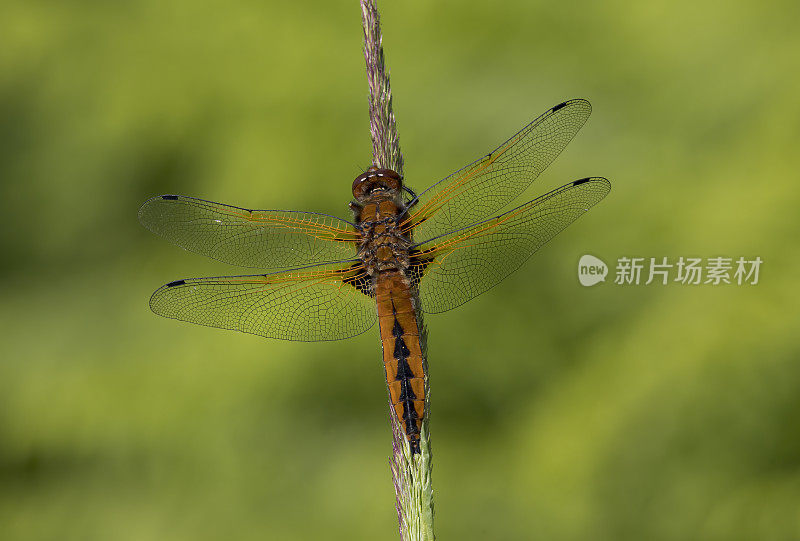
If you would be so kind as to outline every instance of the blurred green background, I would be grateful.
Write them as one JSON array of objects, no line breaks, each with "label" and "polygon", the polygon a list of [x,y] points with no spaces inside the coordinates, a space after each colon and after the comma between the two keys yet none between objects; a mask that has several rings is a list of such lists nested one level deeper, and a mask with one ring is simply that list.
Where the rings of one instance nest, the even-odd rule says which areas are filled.
[{"label": "blurred green background", "polygon": [[[800,540],[800,341],[798,334],[800,79],[800,9],[797,2],[712,1],[545,3],[520,0],[498,3],[407,1],[380,5],[407,180],[418,190],[483,154],[553,105],[572,97],[590,98],[595,113],[567,150],[525,194],[525,200],[576,178],[600,174],[613,180],[612,194],[503,284],[453,312],[429,318],[437,535],[442,539],[641,540]],[[137,207],[153,194],[180,193],[249,207],[314,210],[348,217],[349,184],[371,161],[359,8],[356,2],[211,1],[49,2],[12,0],[0,16],[0,296],[0,538],[11,540],[397,539],[389,466],[390,434],[377,331],[335,343],[287,343],[161,319],[150,313],[146,301],[156,287],[176,278],[241,272],[171,246],[139,226]],[[585,252],[613,262],[620,256],[760,256],[764,261],[758,286],[579,286],[575,264]]]}]

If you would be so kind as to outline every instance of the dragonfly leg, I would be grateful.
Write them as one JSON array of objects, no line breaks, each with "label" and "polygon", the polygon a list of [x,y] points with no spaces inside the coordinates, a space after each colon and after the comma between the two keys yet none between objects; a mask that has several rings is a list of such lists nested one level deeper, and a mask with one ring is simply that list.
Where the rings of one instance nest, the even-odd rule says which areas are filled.
[{"label": "dragonfly leg", "polygon": [[409,187],[403,184],[402,189],[410,194],[411,198],[411,199],[407,205],[406,204],[406,209],[409,209],[415,205],[416,205],[419,199],[416,193]]},{"label": "dragonfly leg", "polygon": [[407,203],[403,209],[397,216],[398,221],[407,215],[410,209],[418,203],[419,199],[418,195],[409,187],[403,184],[402,189],[410,194],[411,200]]},{"label": "dragonfly leg", "polygon": [[362,208],[363,210],[363,205],[360,203],[356,201],[351,201],[349,204],[349,208],[353,213],[356,219],[357,220],[360,215]]}]

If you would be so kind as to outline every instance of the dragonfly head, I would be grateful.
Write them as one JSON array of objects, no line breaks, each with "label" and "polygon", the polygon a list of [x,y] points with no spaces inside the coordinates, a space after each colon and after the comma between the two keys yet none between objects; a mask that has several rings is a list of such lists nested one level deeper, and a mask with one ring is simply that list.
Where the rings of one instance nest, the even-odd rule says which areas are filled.
[{"label": "dragonfly head", "polygon": [[353,194],[356,200],[361,203],[365,202],[371,196],[382,191],[391,198],[395,199],[399,197],[403,187],[402,182],[402,176],[396,172],[390,169],[382,169],[372,166],[365,172],[355,178],[352,188]]}]

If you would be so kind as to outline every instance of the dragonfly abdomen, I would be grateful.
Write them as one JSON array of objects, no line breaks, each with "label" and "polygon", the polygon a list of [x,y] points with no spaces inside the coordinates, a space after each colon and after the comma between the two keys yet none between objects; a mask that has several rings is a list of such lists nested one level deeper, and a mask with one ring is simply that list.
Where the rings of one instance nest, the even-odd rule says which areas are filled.
[{"label": "dragonfly abdomen", "polygon": [[413,296],[409,282],[399,270],[379,273],[376,285],[376,297],[387,385],[392,405],[409,442],[412,453],[419,453],[420,433],[425,414],[425,402],[427,371],[427,366],[420,339],[420,331]]}]

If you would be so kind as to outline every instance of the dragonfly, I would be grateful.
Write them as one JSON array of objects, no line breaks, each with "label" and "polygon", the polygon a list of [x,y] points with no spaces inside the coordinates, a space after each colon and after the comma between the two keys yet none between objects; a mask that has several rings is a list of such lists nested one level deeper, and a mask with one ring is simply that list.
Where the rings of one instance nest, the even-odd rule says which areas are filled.
[{"label": "dragonfly", "polygon": [[261,274],[181,279],[167,283],[152,294],[149,307],[158,315],[207,326],[241,331],[269,338],[299,341],[341,340],[363,333],[378,323],[382,345],[386,385],[396,421],[400,423],[412,454],[420,453],[420,433],[427,414],[428,374],[423,315],[446,312],[489,290],[517,269],[536,251],[610,192],[610,181],[601,177],[582,178],[503,212],[563,150],[589,118],[591,107],[587,100],[573,99],[552,107],[491,152],[416,194],[396,171],[373,165],[355,178],[352,186],[351,221],[320,213],[285,210],[253,210],[180,195],[160,195],[145,202],[139,210],[139,220],[146,228],[183,248],[232,265],[258,269]]}]

